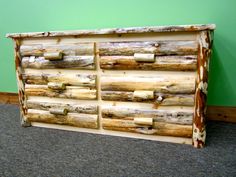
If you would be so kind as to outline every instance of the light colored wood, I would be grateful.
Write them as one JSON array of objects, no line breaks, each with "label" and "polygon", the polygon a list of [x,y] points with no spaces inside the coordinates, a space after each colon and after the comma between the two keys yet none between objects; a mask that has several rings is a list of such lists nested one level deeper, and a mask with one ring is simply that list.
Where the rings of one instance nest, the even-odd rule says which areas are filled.
[{"label": "light colored wood", "polygon": [[[142,97],[146,99],[135,99],[134,94],[134,92],[122,91],[101,91],[101,96],[102,100],[113,101],[127,101],[148,102],[152,102],[158,106],[162,105],[169,106],[174,106],[178,105],[187,106],[193,106],[194,104],[194,95],[192,94],[166,94],[162,93],[154,92],[153,96],[146,97]],[[146,92],[150,92],[150,95],[152,91],[143,91]]]},{"label": "light colored wood", "polygon": [[56,115],[52,114],[48,111],[40,110],[28,109],[28,111],[27,118],[32,122],[40,122],[56,124],[70,125],[73,126],[88,128],[98,128],[97,117],[97,115],[87,114],[69,113],[66,115]]},{"label": "light colored wood", "polygon": [[147,54],[139,53],[135,53],[134,56],[134,60],[140,62],[154,62],[155,60],[155,55],[153,54]]},{"label": "light colored wood", "polygon": [[6,37],[14,38],[37,37],[66,36],[82,36],[93,35],[110,34],[114,34],[139,33],[162,32],[175,32],[184,31],[188,32],[195,31],[210,30],[214,30],[215,28],[215,24],[206,24],[208,25],[202,24],[195,24],[191,25],[181,25],[163,26],[143,27],[139,27],[119,28],[99,29],[95,30],[86,30],[66,31],[58,31],[42,32],[22,33],[15,33],[7,34]]},{"label": "light colored wood", "polygon": [[64,125],[52,124],[42,123],[36,122],[32,122],[32,126],[39,127],[48,128],[53,129],[70,131],[87,133],[98,134],[104,135],[115,136],[130,138],[140,139],[156,141],[173,143],[186,144],[190,145],[192,143],[192,139],[191,138],[179,137],[167,136],[151,135],[139,134],[127,132],[121,132],[106,130],[100,129],[98,130],[94,129],[82,128]]},{"label": "light colored wood", "polygon": [[134,123],[139,125],[143,125],[152,126],[153,124],[153,118],[145,118],[137,117],[139,118],[134,118]]},{"label": "light colored wood", "polygon": [[[205,140],[204,118],[205,114],[205,101],[207,90],[207,75],[206,70],[208,62],[203,62],[209,57],[211,42],[211,33],[216,26],[210,24],[206,30],[204,25],[182,26],[157,27],[100,30],[95,33],[86,31],[73,32],[31,33],[26,34],[25,39],[21,33],[16,39],[22,39],[17,48],[22,69],[21,76],[25,85],[26,96],[32,107],[27,109],[36,116],[34,117],[42,122],[55,121],[60,124],[68,124],[67,117],[85,113],[78,113],[77,109],[84,111],[88,105],[97,108],[97,128],[102,129],[100,122],[108,121],[112,126],[103,126],[104,128],[122,131],[128,131],[140,134],[155,135],[179,136],[192,137],[194,147],[201,147]],[[78,81],[77,75],[85,74],[95,76],[94,84]],[[94,95],[96,96],[88,101],[86,96],[79,102],[81,95]],[[92,57],[92,61],[76,61],[83,57]],[[59,74],[62,79],[55,80],[55,73]],[[53,82],[54,89],[45,88]],[[201,101],[193,103],[195,90],[195,99]],[[50,81],[44,74],[52,76]],[[70,79],[74,75],[73,85]],[[60,115],[65,113],[68,109],[68,115]],[[203,120],[200,124],[199,121],[203,116]],[[105,96],[114,98],[101,98]],[[59,102],[64,103],[58,107]],[[65,85],[65,90],[60,89]],[[55,59],[48,62],[47,59]],[[94,112],[86,115],[94,115]],[[76,126],[72,123],[68,125]],[[192,118],[194,112],[194,121]]]},{"label": "light colored wood", "polygon": [[83,87],[71,86],[66,86],[66,89],[62,91],[58,92],[50,89],[49,90],[47,85],[34,85],[26,84],[25,87],[25,91],[26,95],[33,96],[39,96],[56,97],[63,98],[82,99],[95,99],[97,98],[96,93],[97,91],[94,89],[87,88]]},{"label": "light colored wood", "polygon": [[118,106],[102,105],[102,110],[101,108],[103,118],[118,119],[124,119],[131,120],[136,117],[140,117],[153,118],[154,123],[155,122],[165,122],[169,123],[180,124],[191,125],[192,123],[193,111],[193,107],[189,108],[185,107],[179,107],[175,106],[164,109],[169,106],[164,107],[160,107],[157,109],[134,106],[128,106],[124,105]]},{"label": "light colored wood", "polygon": [[102,91],[125,91],[146,90],[150,90],[158,92],[167,93],[182,93],[187,94],[194,93],[195,91],[195,77],[186,75],[183,73],[182,77],[179,77],[174,75],[170,76],[166,75],[162,76],[140,76],[120,75],[122,76],[105,75],[101,76],[101,87]]},{"label": "light colored wood", "polygon": [[84,36],[81,38],[77,38],[69,36],[65,37],[45,37],[35,38],[31,37],[27,38],[22,38],[22,45],[26,45],[45,44],[49,44],[53,45],[60,44],[71,44],[93,42],[97,42],[95,43],[102,42],[114,42],[123,41],[121,42],[128,41],[153,41],[153,40],[157,41],[161,41],[172,40],[172,41],[179,40],[190,41],[197,40],[197,32],[178,32],[172,33],[166,32],[163,32],[159,33],[147,33],[137,34],[133,33],[125,34],[108,34],[98,35],[88,36]]},{"label": "light colored wood", "polygon": [[22,67],[26,68],[43,69],[50,69],[63,68],[82,69],[95,69],[94,64],[94,56],[67,56],[63,57],[63,60],[57,60],[51,61],[47,60],[46,61],[44,57],[36,57],[33,62],[31,59],[31,57],[23,57],[22,60]]},{"label": "light colored wood", "polygon": [[66,85],[63,83],[52,82],[48,82],[48,84],[47,85],[49,89],[56,90],[65,90],[66,89]]},{"label": "light colored wood", "polygon": [[67,115],[68,111],[66,108],[58,109],[60,108],[50,108],[49,111],[51,114],[60,115]]},{"label": "light colored wood", "polygon": [[45,59],[50,60],[61,60],[63,56],[62,52],[58,51],[54,52],[45,52],[43,55]]},{"label": "light colored wood", "polygon": [[153,91],[139,90],[135,90],[133,93],[133,100],[147,100],[154,99],[154,92]]},{"label": "light colored wood", "polygon": [[187,137],[191,137],[192,135],[192,125],[182,125],[172,124],[161,122],[154,122],[153,124],[153,128],[151,129],[148,127],[142,126],[135,124],[133,120],[112,119],[111,119],[102,118],[102,125],[104,129],[119,131],[123,131],[132,132],[150,135],[151,134],[156,135],[154,134],[168,136]]},{"label": "light colored wood", "polygon": [[24,80],[26,84],[38,84],[36,85],[48,84],[48,82],[64,83],[66,85],[71,85],[84,87],[95,88],[96,86],[96,75],[88,74],[82,74],[74,73],[70,74],[65,72],[49,73],[45,72],[37,73],[28,72],[22,75],[23,79]]},{"label": "light colored wood", "polygon": [[98,105],[94,105],[90,103],[90,104],[82,102],[83,103],[77,103],[78,101],[73,102],[75,103],[68,102],[68,100],[58,101],[54,99],[56,101],[52,102],[50,99],[42,101],[38,99],[33,99],[31,96],[31,98],[27,100],[27,105],[29,109],[37,109],[42,110],[57,109],[55,108],[61,109],[65,109],[69,111],[69,112],[76,113],[96,114],[98,113]]},{"label": "light colored wood", "polygon": [[75,44],[58,44],[54,45],[46,44],[28,45],[21,45],[20,48],[20,52],[21,56],[44,56],[44,53],[51,52],[59,52],[63,53],[64,56],[72,56],[94,55],[94,43],[79,43]]},{"label": "light colored wood", "polygon": [[193,55],[189,55],[187,56],[156,56],[152,63],[148,62],[137,62],[135,58],[132,56],[101,56],[100,59],[100,67],[103,69],[107,69],[112,70],[110,69],[121,70],[129,70],[127,69],[136,70],[150,70],[177,71],[189,71],[196,70],[197,66],[196,64],[197,62],[197,56]]},{"label": "light colored wood", "polygon": [[107,56],[114,55],[123,56],[121,55],[128,56],[132,56],[136,53],[150,54],[151,53],[157,55],[193,55],[197,54],[198,50],[198,45],[197,41],[143,41],[130,41],[128,42],[103,42],[99,43],[98,48],[99,46],[99,55],[102,56]]}]

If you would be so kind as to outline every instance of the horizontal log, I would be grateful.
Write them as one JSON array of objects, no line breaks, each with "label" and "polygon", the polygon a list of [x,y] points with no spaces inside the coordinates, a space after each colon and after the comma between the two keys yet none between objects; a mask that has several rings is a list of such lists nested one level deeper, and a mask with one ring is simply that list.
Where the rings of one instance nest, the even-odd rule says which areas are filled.
[{"label": "horizontal log", "polygon": [[135,90],[133,93],[133,100],[147,100],[154,99],[154,92],[153,91],[139,90]]},{"label": "horizontal log", "polygon": [[63,98],[78,99],[89,100],[93,100],[97,98],[96,93],[97,91],[94,89],[87,88],[74,86],[66,86],[66,89],[64,90],[60,90],[58,91],[49,89],[47,85],[34,85],[26,84],[25,87],[25,91],[26,95],[31,96],[41,96],[54,97]]},{"label": "horizontal log", "polygon": [[183,124],[190,125],[192,124],[193,114],[193,109],[189,110],[184,108],[180,109],[167,110],[163,108],[154,109],[142,108],[134,108],[123,106],[102,106],[101,112],[103,118],[118,119],[132,119],[136,117],[142,117],[153,118],[154,123],[155,122],[163,122],[179,124]]},{"label": "horizontal log", "polygon": [[20,52],[21,56],[42,56],[47,52],[60,52],[64,55],[67,56],[86,55],[94,55],[94,43],[78,43],[74,44],[59,44],[55,45],[51,44],[44,44],[26,45],[21,45],[20,48]]},{"label": "horizontal log", "polygon": [[152,102],[156,104],[157,105],[165,105],[170,106],[174,105],[187,106],[193,106],[194,104],[194,94],[167,94],[154,92],[154,97],[152,98],[150,97],[146,99],[135,99],[134,94],[134,92],[122,91],[103,91],[102,90],[101,95],[102,100],[113,101],[124,101],[143,102]]},{"label": "horizontal log", "polygon": [[70,85],[94,88],[96,87],[96,75],[88,74],[65,74],[61,73],[53,74],[46,73],[43,73],[39,74],[23,74],[22,76],[26,84],[36,84],[40,85],[42,84],[46,85],[48,82],[52,82],[63,83],[68,86],[69,85],[70,87]]},{"label": "horizontal log", "polygon": [[96,30],[83,30],[63,31],[58,31],[42,32],[22,33],[16,33],[8,34],[5,36],[13,38],[32,37],[45,37],[66,36],[87,36],[91,35],[112,34],[124,34],[128,33],[128,34],[132,33],[137,34],[141,33],[170,32],[190,32],[206,30],[214,30],[216,26],[215,24],[200,24],[196,25],[174,25],[164,26],[144,27],[138,27],[118,28],[112,28]]},{"label": "horizontal log", "polygon": [[197,56],[193,55],[189,55],[185,56],[157,56],[155,57],[155,61],[153,63],[147,62],[137,62],[133,56],[100,56],[100,67],[103,69],[107,69],[128,70],[153,70],[174,71],[191,71],[196,70],[197,66]]},{"label": "horizontal log", "polygon": [[22,60],[22,67],[26,68],[43,69],[63,68],[84,69],[95,69],[94,60],[94,56],[66,56],[61,60],[53,60],[51,61],[47,60],[46,61],[44,57],[35,57],[33,60],[33,57],[23,57]]},{"label": "horizontal log", "polygon": [[61,60],[63,56],[63,53],[61,51],[57,51],[55,52],[45,52],[43,55],[45,59],[50,60]]},{"label": "horizontal log", "polygon": [[48,111],[40,110],[28,109],[27,118],[30,122],[41,122],[45,123],[58,124],[67,125],[85,128],[98,128],[98,126],[97,119],[98,121],[97,115],[87,114],[68,113],[67,115],[56,115],[52,114]]},{"label": "horizontal log", "polygon": [[181,76],[170,75],[156,76],[133,76],[129,75],[117,76],[113,76],[109,75],[105,76],[101,76],[101,90],[104,91],[127,91],[144,90],[148,90],[165,93],[194,93],[195,89],[195,76],[189,76],[184,74]]},{"label": "horizontal log", "polygon": [[138,42],[102,42],[98,44],[99,51],[99,55],[102,56],[117,55],[134,56],[135,53],[143,53],[159,55],[192,55],[197,54],[198,50],[198,45],[197,41],[150,41],[146,42],[140,41],[136,41]]},{"label": "horizontal log", "polygon": [[109,119],[103,118],[102,121],[102,125],[103,129],[119,131],[123,131],[130,132],[146,134],[151,135],[162,135],[167,136],[186,137],[191,137],[192,135],[192,125],[182,125],[174,124],[159,122],[155,122],[154,121],[153,126],[148,126],[135,124],[133,120],[127,120],[113,119]]},{"label": "horizontal log", "polygon": [[85,104],[80,104],[64,103],[62,102],[58,103],[48,102],[44,102],[33,100],[27,100],[27,105],[28,109],[36,109],[49,111],[49,109],[53,108],[57,108],[62,109],[64,108],[68,110],[69,113],[79,113],[92,114],[96,114],[98,113],[98,109],[97,105],[90,105],[83,103]]}]

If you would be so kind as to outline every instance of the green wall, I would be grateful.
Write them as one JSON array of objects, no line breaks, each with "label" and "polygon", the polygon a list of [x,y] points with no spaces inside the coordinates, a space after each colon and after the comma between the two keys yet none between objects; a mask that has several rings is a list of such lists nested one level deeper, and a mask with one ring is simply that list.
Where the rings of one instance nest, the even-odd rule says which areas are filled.
[{"label": "green wall", "polygon": [[117,27],[146,26],[180,24],[214,23],[218,26],[215,32],[214,51],[212,61],[210,66],[211,70],[210,75],[208,105],[236,106],[236,42],[236,12],[235,14],[236,1],[232,0],[197,0],[193,1],[189,0],[121,0],[117,1],[107,0],[19,0],[0,0],[0,76],[1,80],[0,85],[0,92],[17,92],[14,67],[13,54],[13,44],[11,40],[5,38],[5,33],[18,32],[30,32],[54,30],[96,29],[97,28]]}]

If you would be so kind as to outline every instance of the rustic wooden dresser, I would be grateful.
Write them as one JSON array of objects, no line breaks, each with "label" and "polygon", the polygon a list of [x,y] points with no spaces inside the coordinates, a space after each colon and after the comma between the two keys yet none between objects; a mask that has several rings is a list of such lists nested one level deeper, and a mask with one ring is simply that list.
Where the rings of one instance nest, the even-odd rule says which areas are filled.
[{"label": "rustic wooden dresser", "polygon": [[146,139],[189,144],[199,148],[204,146],[206,136],[205,123],[207,87],[208,79],[208,69],[215,25],[190,25],[146,27],[72,31],[23,33],[6,34],[15,41],[15,61],[18,83],[21,114],[21,121],[23,126],[36,126],[76,131]]}]

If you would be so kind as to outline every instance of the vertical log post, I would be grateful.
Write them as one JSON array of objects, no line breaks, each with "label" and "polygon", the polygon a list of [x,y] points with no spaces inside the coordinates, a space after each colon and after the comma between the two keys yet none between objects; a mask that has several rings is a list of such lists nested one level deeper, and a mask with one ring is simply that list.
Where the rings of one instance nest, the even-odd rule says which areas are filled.
[{"label": "vertical log post", "polygon": [[26,116],[27,112],[26,99],[25,91],[23,77],[22,79],[23,70],[21,66],[21,62],[20,47],[20,43],[21,43],[20,39],[16,39],[18,38],[14,39],[15,57],[15,65],[17,81],[19,97],[20,108],[21,124],[24,128],[25,127],[31,126],[30,122],[27,120]]},{"label": "vertical log post", "polygon": [[214,33],[211,31],[201,31],[199,35],[199,48],[197,66],[197,77],[196,82],[195,103],[195,107],[193,121],[193,129],[192,142],[193,146],[197,148],[201,148],[204,146],[206,137],[205,120],[206,122],[206,101],[207,95],[208,81],[208,77],[209,63],[211,51],[212,43],[212,39],[211,35]]}]

